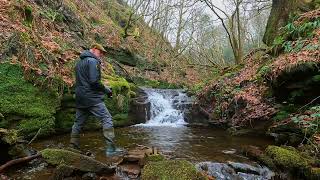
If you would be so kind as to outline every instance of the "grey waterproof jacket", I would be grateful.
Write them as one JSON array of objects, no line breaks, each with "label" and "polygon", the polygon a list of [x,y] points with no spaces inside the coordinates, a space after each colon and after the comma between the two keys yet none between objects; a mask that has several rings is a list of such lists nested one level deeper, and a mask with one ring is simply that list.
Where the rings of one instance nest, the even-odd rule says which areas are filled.
[{"label": "grey waterproof jacket", "polygon": [[89,51],[85,51],[80,55],[80,59],[77,63],[75,68],[76,74],[76,86],[75,90],[76,94],[76,108],[87,108],[98,104],[103,102],[105,94],[111,93],[111,90],[103,85],[101,82],[101,61],[94,54]]}]

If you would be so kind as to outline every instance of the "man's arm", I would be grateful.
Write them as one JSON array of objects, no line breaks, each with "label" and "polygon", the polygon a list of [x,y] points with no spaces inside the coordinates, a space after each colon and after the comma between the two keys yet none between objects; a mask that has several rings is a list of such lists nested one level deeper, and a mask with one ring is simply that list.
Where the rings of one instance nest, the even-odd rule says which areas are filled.
[{"label": "man's arm", "polygon": [[97,68],[101,65],[95,60],[90,60],[89,63],[89,80],[91,87],[97,91],[103,92],[107,94],[111,93],[111,91],[110,89],[105,87],[101,82],[101,78],[100,74],[102,74],[98,71],[100,71],[100,68]]}]

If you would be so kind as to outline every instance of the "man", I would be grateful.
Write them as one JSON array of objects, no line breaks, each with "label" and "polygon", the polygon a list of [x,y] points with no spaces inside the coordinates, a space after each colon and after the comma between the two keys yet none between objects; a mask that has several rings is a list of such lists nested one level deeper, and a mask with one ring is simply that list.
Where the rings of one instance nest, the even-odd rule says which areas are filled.
[{"label": "man", "polygon": [[76,119],[72,128],[70,144],[71,148],[80,149],[80,132],[83,126],[89,115],[93,115],[101,121],[103,129],[103,134],[106,140],[107,145],[106,152],[106,156],[111,156],[116,153],[116,149],[114,143],[114,132],[112,118],[104,103],[103,99],[106,93],[110,98],[112,95],[112,91],[101,83],[101,58],[105,55],[106,51],[100,44],[94,44],[90,50],[86,50],[80,55],[80,59],[77,63],[75,68],[76,74]]}]

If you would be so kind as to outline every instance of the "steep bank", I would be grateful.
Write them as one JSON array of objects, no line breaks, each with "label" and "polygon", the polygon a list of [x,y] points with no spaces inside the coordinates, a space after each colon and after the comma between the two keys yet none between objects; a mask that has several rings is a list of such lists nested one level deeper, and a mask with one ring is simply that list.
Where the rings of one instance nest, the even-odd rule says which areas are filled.
[{"label": "steep bank", "polygon": [[[130,98],[135,96],[136,85],[131,82],[148,80],[149,84],[157,86],[169,81],[181,82],[184,78],[178,75],[169,68],[172,61],[171,45],[162,37],[151,29],[138,17],[134,17],[135,22],[129,22],[130,9],[120,1],[113,0],[109,1],[60,0],[56,1],[52,0],[21,1],[17,0],[0,0],[0,32],[0,46],[0,88],[1,92],[0,119],[0,127],[19,130],[19,134],[26,137],[33,137],[40,128],[40,136],[47,136],[59,131],[68,132],[74,119],[74,94],[73,90],[74,78],[73,68],[80,52],[87,48],[93,43],[101,43],[108,51],[108,56],[103,61],[103,81],[107,83],[112,87],[114,94],[113,99],[106,99],[107,105],[113,116],[117,127],[134,123],[128,121],[127,114],[129,110]],[[92,123],[92,128],[99,127],[96,123]]]},{"label": "steep bank", "polygon": [[[320,60],[319,57],[319,14],[320,10],[315,10],[302,15],[293,22],[284,27],[284,31],[282,35],[277,38],[272,49],[262,49],[254,50],[246,56],[245,65],[227,69],[219,79],[212,82],[207,86],[198,95],[198,101],[200,105],[207,114],[212,122],[223,124],[230,126],[249,126],[254,127],[255,122],[271,119],[276,113],[282,103],[294,104],[298,106],[303,106],[318,96],[315,90],[318,84],[317,78],[319,74],[317,66]],[[298,97],[305,97],[302,99]],[[274,55],[275,53],[280,55]]]}]

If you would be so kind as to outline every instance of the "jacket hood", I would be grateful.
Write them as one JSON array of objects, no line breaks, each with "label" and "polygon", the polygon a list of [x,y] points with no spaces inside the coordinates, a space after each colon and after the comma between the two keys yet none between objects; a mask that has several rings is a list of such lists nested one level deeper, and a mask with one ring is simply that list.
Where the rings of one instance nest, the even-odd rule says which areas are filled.
[{"label": "jacket hood", "polygon": [[101,60],[92,53],[88,50],[87,50],[85,51],[80,55],[80,59],[91,58],[97,59],[99,61]]}]

